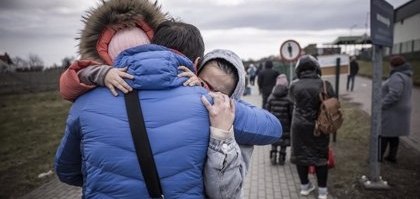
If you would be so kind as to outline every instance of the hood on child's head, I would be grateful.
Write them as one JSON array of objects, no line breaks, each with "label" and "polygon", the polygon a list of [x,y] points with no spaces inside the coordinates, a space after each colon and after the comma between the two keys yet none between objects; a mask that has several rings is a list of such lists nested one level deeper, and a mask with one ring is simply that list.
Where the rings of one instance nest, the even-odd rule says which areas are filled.
[{"label": "hood on child's head", "polygon": [[[98,7],[89,9],[82,18],[85,25],[81,32],[79,46],[79,52],[81,58],[111,65],[112,63],[112,59],[109,54],[109,46],[116,34],[119,38],[115,40],[120,41],[125,33],[129,33],[127,37],[136,33],[130,31],[134,30],[138,32],[142,30],[143,34],[135,37],[133,43],[139,44],[143,44],[147,38],[149,43],[154,34],[154,31],[162,21],[166,19],[166,14],[162,12],[160,6],[157,5],[157,2],[153,3],[148,0],[109,0],[107,1],[101,1],[102,3]],[[116,48],[117,42],[111,45],[112,48]],[[128,32],[123,31],[125,28]]]},{"label": "hood on child's head", "polygon": [[239,79],[237,84],[232,95],[231,94],[231,98],[238,99],[242,96],[245,89],[245,75],[246,75],[244,66],[240,57],[232,51],[223,49],[216,49],[206,54],[203,58],[200,64],[197,69],[197,73],[202,69],[204,65],[211,60],[218,58],[220,58],[225,60],[231,63],[236,69],[238,73]]},{"label": "hood on child's head", "polygon": [[285,74],[281,74],[277,76],[276,81],[276,85],[281,85],[288,86],[288,82],[287,77]]}]

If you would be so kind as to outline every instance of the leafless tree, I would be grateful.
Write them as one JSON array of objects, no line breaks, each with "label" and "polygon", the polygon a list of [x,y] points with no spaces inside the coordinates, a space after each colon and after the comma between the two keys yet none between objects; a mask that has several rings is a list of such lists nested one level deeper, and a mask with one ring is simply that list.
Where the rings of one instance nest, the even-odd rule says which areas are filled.
[{"label": "leafless tree", "polygon": [[16,56],[15,58],[12,58],[13,63],[15,64],[16,68],[24,69],[25,68],[29,68],[29,66],[28,61],[27,61],[24,59],[20,57]]},{"label": "leafless tree", "polygon": [[33,54],[29,54],[29,58],[28,63],[30,68],[32,69],[36,69],[41,68],[41,70],[44,66],[44,63],[41,58],[37,55]]},{"label": "leafless tree", "polygon": [[75,59],[75,57],[73,56],[69,57],[66,57],[62,59],[62,67],[67,69],[72,63]]}]

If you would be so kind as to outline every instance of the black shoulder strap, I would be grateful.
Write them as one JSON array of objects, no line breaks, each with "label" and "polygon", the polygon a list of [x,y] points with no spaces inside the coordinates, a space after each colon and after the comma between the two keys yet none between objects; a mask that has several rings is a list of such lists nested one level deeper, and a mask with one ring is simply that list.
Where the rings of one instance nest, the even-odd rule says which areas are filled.
[{"label": "black shoulder strap", "polygon": [[138,97],[138,92],[132,91],[125,95],[125,100],[129,123],[132,136],[139,164],[150,196],[153,198],[163,198],[163,194],[161,185],[158,173],[156,167],[153,155],[147,133],[142,113],[140,101]]}]

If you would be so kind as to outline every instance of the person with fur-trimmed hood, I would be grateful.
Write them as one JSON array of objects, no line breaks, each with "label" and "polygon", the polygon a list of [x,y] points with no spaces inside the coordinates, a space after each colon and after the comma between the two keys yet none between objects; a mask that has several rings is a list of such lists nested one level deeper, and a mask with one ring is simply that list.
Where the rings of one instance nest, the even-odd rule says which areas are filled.
[{"label": "person with fur-trimmed hood", "polygon": [[[114,60],[118,54],[117,50],[109,51],[109,48],[116,49],[128,48],[143,44],[149,44],[152,39],[158,25],[167,18],[167,14],[163,13],[157,3],[152,3],[148,0],[112,0],[108,1],[103,1],[99,7],[90,9],[83,18],[85,26],[81,33],[79,47],[80,60],[72,63],[66,71],[60,76],[60,92],[63,98],[70,101],[74,101],[78,96],[92,89],[96,86],[82,83],[77,74],[80,70],[89,66],[96,66],[105,65],[112,66]],[[110,67],[103,67],[99,68],[90,68],[103,75],[113,75],[124,74],[118,71],[127,71],[122,69],[112,71]],[[136,42],[122,44],[117,41],[122,39],[127,36],[131,36]],[[113,82],[100,82],[100,84],[109,87],[113,87]],[[119,31],[124,29],[131,30],[130,33],[121,34]],[[97,78],[99,80],[104,78]]]}]

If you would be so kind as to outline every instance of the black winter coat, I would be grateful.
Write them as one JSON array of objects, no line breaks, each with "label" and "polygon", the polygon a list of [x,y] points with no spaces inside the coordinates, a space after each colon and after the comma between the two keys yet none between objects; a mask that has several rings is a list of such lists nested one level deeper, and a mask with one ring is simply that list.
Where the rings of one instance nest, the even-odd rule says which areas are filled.
[{"label": "black winter coat", "polygon": [[283,131],[283,133],[281,139],[289,139],[290,137],[290,129],[292,120],[293,108],[293,104],[290,100],[288,96],[288,87],[283,85],[276,85],[273,89],[273,91],[269,97],[265,108],[268,111],[278,118],[281,123]]},{"label": "black winter coat", "polygon": [[259,73],[258,78],[258,86],[263,95],[267,95],[266,96],[270,95],[274,86],[275,86],[277,77],[280,74],[275,70],[274,70],[271,68],[267,68],[265,69]]},{"label": "black winter coat", "polygon": [[352,76],[356,76],[358,74],[359,68],[359,63],[358,65],[357,61],[353,60],[350,62],[350,74],[348,75]]},{"label": "black winter coat", "polygon": [[[303,71],[297,75],[301,78],[295,81],[294,81],[289,90],[289,96],[294,104],[294,110],[291,129],[292,137],[292,152],[296,165],[317,166],[323,166],[327,165],[328,158],[329,136],[328,134],[321,134],[319,137],[314,135],[315,120],[316,120],[321,101],[319,95],[323,88],[323,80],[320,78],[315,70]],[[329,96],[335,96],[335,94],[330,83],[326,81],[327,91]]]}]

